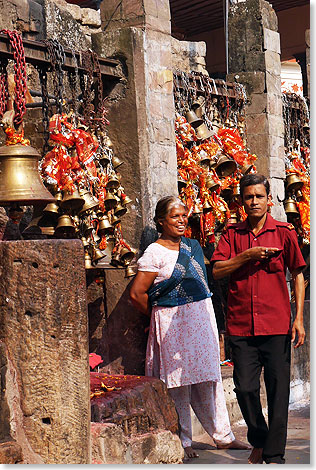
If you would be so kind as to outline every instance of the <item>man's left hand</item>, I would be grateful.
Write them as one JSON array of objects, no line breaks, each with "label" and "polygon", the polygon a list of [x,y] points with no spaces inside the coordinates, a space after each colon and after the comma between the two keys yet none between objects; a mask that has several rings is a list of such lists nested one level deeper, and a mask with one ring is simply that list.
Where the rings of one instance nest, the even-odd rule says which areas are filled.
[{"label": "man's left hand", "polygon": [[291,342],[294,343],[296,336],[297,338],[297,342],[294,346],[294,348],[297,348],[303,345],[304,344],[305,336],[305,330],[303,324],[303,322],[299,320],[295,320],[292,327],[292,337]]}]

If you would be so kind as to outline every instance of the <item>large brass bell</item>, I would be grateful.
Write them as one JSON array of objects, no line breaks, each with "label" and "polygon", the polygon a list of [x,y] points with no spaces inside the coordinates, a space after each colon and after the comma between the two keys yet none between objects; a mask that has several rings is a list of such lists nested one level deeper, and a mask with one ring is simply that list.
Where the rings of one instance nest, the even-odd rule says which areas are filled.
[{"label": "large brass bell", "polygon": [[208,175],[206,178],[205,184],[207,188],[211,191],[216,191],[220,186],[220,184],[215,181],[211,175]]},{"label": "large brass bell", "polygon": [[121,250],[120,255],[120,261],[123,265],[127,265],[133,260],[135,256],[134,252],[125,247],[124,246]]},{"label": "large brass bell", "polygon": [[110,222],[107,216],[104,216],[100,219],[98,233],[101,235],[103,235],[107,233],[113,233],[114,231],[114,227]]},{"label": "large brass bell", "polygon": [[204,140],[210,138],[213,134],[214,136],[214,131],[210,131],[204,123],[195,129],[198,140]]},{"label": "large brass bell", "polygon": [[199,152],[200,159],[198,163],[200,163],[198,164],[204,168],[209,169],[211,166],[211,160],[208,155],[204,150],[203,150]]},{"label": "large brass bell", "polygon": [[126,207],[121,205],[122,204],[118,204],[114,211],[115,216],[120,217],[124,215],[127,211],[127,208]]},{"label": "large brass bell", "polygon": [[104,205],[107,211],[115,208],[116,207],[118,202],[117,199],[112,193],[108,192],[104,200]]},{"label": "large brass bell", "polygon": [[84,204],[81,209],[79,213],[80,214],[82,214],[87,211],[90,210],[97,208],[99,206],[99,202],[97,198],[91,194],[91,192],[87,190],[81,190],[79,191],[80,197],[84,200]]},{"label": "large brass bell", "polygon": [[60,203],[61,208],[64,210],[78,210],[82,208],[85,202],[86,201],[82,198],[77,189],[75,189],[72,193],[67,191],[64,192],[63,198],[61,202]]},{"label": "large brass bell", "polygon": [[285,213],[294,216],[299,216],[299,211],[297,210],[297,206],[295,201],[292,197],[288,197],[284,202]]},{"label": "large brass bell", "polygon": [[122,205],[126,205],[132,202],[132,199],[130,198],[126,195],[123,200],[123,198],[122,197],[121,202]]},{"label": "large brass bell", "polygon": [[25,145],[16,144],[16,145],[0,146],[0,206],[6,206],[16,202],[22,205],[36,205],[42,203],[54,202],[55,198],[45,187],[40,178],[38,170],[38,162],[40,155],[35,148]]},{"label": "large brass bell", "polygon": [[218,175],[223,177],[231,175],[237,169],[237,165],[235,161],[235,160],[228,158],[224,155],[222,155],[219,159],[216,166],[216,171]]},{"label": "large brass bell", "polygon": [[66,238],[71,238],[75,236],[75,228],[69,215],[63,214],[65,215],[61,215],[58,219],[58,222],[55,231],[55,235],[58,236],[63,236]]},{"label": "large brass bell", "polygon": [[286,187],[287,191],[291,191],[301,189],[303,185],[303,181],[299,178],[297,174],[293,173],[291,173],[286,176],[287,187],[286,185]]},{"label": "large brass bell", "polygon": [[194,111],[190,110],[185,115],[185,117],[187,121],[192,127],[196,128],[202,125],[203,123],[203,119],[199,118]]}]

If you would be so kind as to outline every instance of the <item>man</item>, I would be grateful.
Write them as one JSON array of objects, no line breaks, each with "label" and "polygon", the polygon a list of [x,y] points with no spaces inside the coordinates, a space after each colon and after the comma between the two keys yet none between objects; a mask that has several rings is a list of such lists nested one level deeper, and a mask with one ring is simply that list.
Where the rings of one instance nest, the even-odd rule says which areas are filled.
[{"label": "man", "polygon": [[[305,263],[298,244],[296,233],[292,224],[276,221],[267,212],[270,199],[268,181],[263,175],[250,174],[243,177],[240,182],[240,191],[245,211],[248,216],[244,222],[229,225],[223,234],[211,259],[214,279],[220,279],[229,275],[229,287],[226,330],[229,338],[234,366],[234,377],[235,390],[240,408],[248,427],[248,439],[253,448],[248,460],[250,464],[266,463],[283,464],[286,442],[290,376],[290,355],[291,341],[298,347],[304,343],[305,333],[303,324],[304,286],[304,278],[301,271]],[[291,329],[289,293],[286,282],[286,267],[291,272],[296,302],[296,317]],[[268,426],[263,416],[260,401],[260,375],[264,367],[264,379],[267,393],[268,411]]]}]

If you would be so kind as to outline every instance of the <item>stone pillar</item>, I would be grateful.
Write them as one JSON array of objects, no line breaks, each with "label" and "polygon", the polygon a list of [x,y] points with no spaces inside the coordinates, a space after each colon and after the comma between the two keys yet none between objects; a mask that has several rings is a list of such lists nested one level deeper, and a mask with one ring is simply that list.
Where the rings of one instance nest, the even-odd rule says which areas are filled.
[{"label": "stone pillar", "polygon": [[0,406],[0,440],[14,439],[22,448],[23,464],[90,464],[90,393],[88,351],[88,335],[85,274],[83,250],[81,242],[73,240],[36,241],[13,241],[0,243],[0,300],[1,304],[0,323],[0,355],[1,377]]},{"label": "stone pillar", "polygon": [[158,199],[169,194],[177,195],[177,166],[174,125],[173,79],[172,70],[170,9],[168,0],[134,0],[123,2],[113,16],[117,2],[112,0],[102,3],[101,15],[102,25],[107,31],[92,35],[93,49],[102,56],[120,58],[126,78],[126,82],[115,99],[109,101],[110,108],[109,117],[111,124],[110,137],[113,141],[115,149],[125,163],[122,171],[126,192],[134,197],[135,202],[130,215],[124,216],[123,228],[137,244],[143,235],[143,242],[142,248],[152,240],[152,233],[154,209]]},{"label": "stone pillar", "polygon": [[231,5],[229,15],[229,73],[227,80],[232,81],[236,80],[245,85],[249,99],[249,104],[246,111],[246,122],[248,137],[248,146],[251,152],[258,156],[257,167],[258,172],[265,174],[270,179],[272,196],[274,205],[271,210],[272,216],[280,220],[286,220],[285,214],[282,202],[284,198],[284,181],[285,175],[284,152],[284,126],[282,114],[281,82],[280,39],[278,31],[277,17],[271,5],[266,0],[248,0]]}]

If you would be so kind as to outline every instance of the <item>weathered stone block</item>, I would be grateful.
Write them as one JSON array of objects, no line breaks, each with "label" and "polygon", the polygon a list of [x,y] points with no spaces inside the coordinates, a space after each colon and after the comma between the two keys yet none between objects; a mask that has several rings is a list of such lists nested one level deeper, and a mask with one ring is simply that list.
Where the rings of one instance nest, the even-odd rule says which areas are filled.
[{"label": "weathered stone block", "polygon": [[270,155],[273,157],[279,158],[284,161],[284,140],[282,135],[277,136],[273,135],[269,135],[269,141]]},{"label": "weathered stone block", "polygon": [[82,8],[81,11],[81,21],[83,25],[86,25],[95,27],[99,27],[101,26],[101,22],[100,11],[89,8]]},{"label": "weathered stone block", "polygon": [[267,109],[267,98],[268,98],[266,94],[262,93],[263,94],[252,94],[249,98],[250,103],[247,106],[247,115],[249,116],[253,114],[257,114],[266,113]]},{"label": "weathered stone block", "polygon": [[148,28],[152,29],[156,31],[162,32],[166,34],[170,34],[171,32],[171,23],[169,19],[162,18],[151,16],[145,16],[145,22],[146,28]]},{"label": "weathered stone block", "polygon": [[184,452],[181,442],[178,436],[173,434],[169,431],[164,431],[157,433],[150,433],[130,440],[132,460],[134,464],[179,464],[183,462]]},{"label": "weathered stone block", "polygon": [[310,29],[307,29],[305,32],[305,41],[307,46],[310,47]]},{"label": "weathered stone block", "polygon": [[281,53],[280,46],[280,36],[278,32],[265,28],[263,28],[263,45],[264,49],[273,52],[280,54]]},{"label": "weathered stone block", "polygon": [[88,338],[85,273],[82,243],[78,240],[13,241],[0,243],[0,300],[1,304],[0,323],[1,363],[6,363],[4,399],[10,411],[10,434],[22,448],[24,463],[32,464],[89,463],[89,443],[90,421],[89,389]]},{"label": "weathered stone block", "polygon": [[270,72],[271,71],[267,71],[266,74],[266,89],[269,94],[276,94],[280,96],[281,96],[281,80],[280,76]]},{"label": "weathered stone block", "polygon": [[250,134],[264,134],[267,132],[268,128],[268,124],[267,115],[265,114],[256,114],[258,115],[253,114],[253,115],[246,116],[247,132]]},{"label": "weathered stone block", "polygon": [[101,464],[110,464],[114,465],[119,464],[131,464],[132,462],[129,457],[127,440],[122,429],[118,426],[112,423],[102,424],[104,423],[91,423],[91,441],[92,463]]},{"label": "weathered stone block", "polygon": [[280,56],[277,52],[273,52],[268,50],[264,52],[265,68],[267,72],[271,72],[276,75],[280,75],[281,73],[281,65]]},{"label": "weathered stone block", "polygon": [[282,99],[280,95],[276,94],[268,93],[267,95],[266,93],[267,101],[267,112],[268,114],[282,116]]},{"label": "weathered stone block", "polygon": [[287,220],[283,204],[284,194],[284,179],[277,178],[273,176],[275,175],[270,174],[270,186],[272,198],[274,205],[271,209],[271,215],[276,219],[281,221],[285,221]]},{"label": "weathered stone block", "polygon": [[284,122],[282,118],[282,115],[269,115],[268,118],[268,131],[270,136],[277,136],[282,137],[284,134]]},{"label": "weathered stone block", "polygon": [[281,159],[277,157],[270,156],[269,164],[270,166],[269,172],[269,176],[276,178],[284,178],[285,176],[285,167],[284,160]]},{"label": "weathered stone block", "polygon": [[0,464],[14,464],[23,463],[22,460],[23,460],[21,447],[15,441],[9,440],[11,441],[1,442],[0,445]]},{"label": "weathered stone block", "polygon": [[264,93],[266,86],[266,77],[264,72],[253,71],[255,72],[245,72],[231,73],[227,75],[227,81],[233,81],[237,80],[238,82],[243,84],[246,88],[247,94],[250,95],[253,93]]},{"label": "weathered stone block", "polygon": [[[259,0],[259,4],[263,27],[269,29],[273,31],[278,31],[278,18],[275,11],[272,6],[268,1],[264,0]],[[257,2],[258,0],[254,0]]]}]

